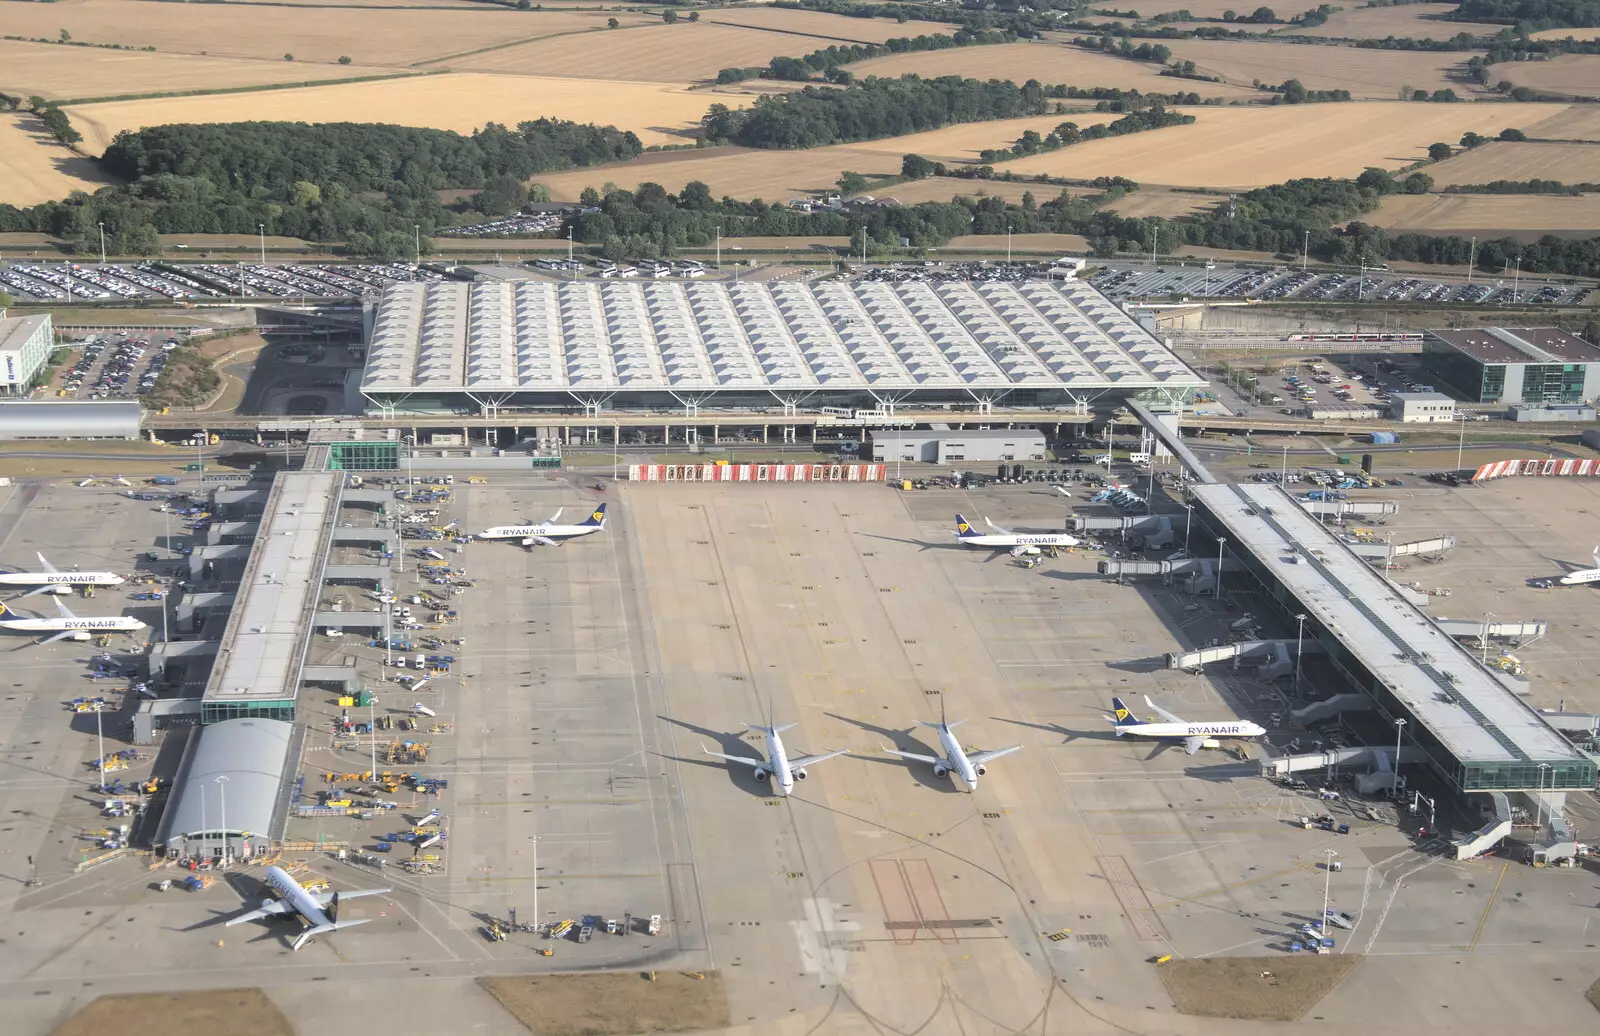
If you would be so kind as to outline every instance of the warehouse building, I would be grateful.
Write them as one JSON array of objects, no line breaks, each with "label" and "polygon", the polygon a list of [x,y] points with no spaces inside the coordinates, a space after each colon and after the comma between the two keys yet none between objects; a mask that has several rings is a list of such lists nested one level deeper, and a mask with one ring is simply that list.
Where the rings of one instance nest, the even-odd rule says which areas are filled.
[{"label": "warehouse building", "polygon": [[296,728],[291,722],[260,718],[241,718],[207,726],[191,741],[174,785],[175,793],[163,816],[156,842],[172,858],[214,859],[227,854],[231,859],[245,860],[267,849],[284,824],[288,764]]},{"label": "warehouse building", "polygon": [[118,439],[131,440],[139,438],[143,409],[137,401],[12,401],[0,402],[0,440]]},{"label": "warehouse building", "polygon": [[360,388],[368,413],[391,417],[400,414],[580,413],[592,418],[607,412],[797,412],[842,408],[892,416],[914,409],[988,411],[994,406],[1082,412],[1102,397],[1179,403],[1205,382],[1093,287],[1075,280],[1014,282],[833,282],[815,283],[548,282],[414,283],[392,285],[369,314],[368,351]]},{"label": "warehouse building", "polygon": [[924,431],[889,429],[874,429],[869,433],[873,460],[879,462],[917,462],[941,464],[988,461],[1043,461],[1048,459],[1044,432],[1032,428],[1018,429],[957,430],[937,429]]},{"label": "warehouse building", "polygon": [[54,333],[50,314],[11,318],[6,318],[4,310],[0,310],[0,396],[22,396],[29,391],[35,377],[47,361],[54,344]]},{"label": "warehouse building", "polygon": [[1424,337],[1422,363],[1429,380],[1447,385],[1468,402],[1493,403],[1580,403],[1600,398],[1600,347],[1556,328],[1509,329],[1484,328],[1460,330],[1432,330]]},{"label": "warehouse building", "polygon": [[1452,397],[1436,392],[1396,392],[1390,397],[1389,416],[1403,423],[1449,423],[1456,419],[1456,403]]}]

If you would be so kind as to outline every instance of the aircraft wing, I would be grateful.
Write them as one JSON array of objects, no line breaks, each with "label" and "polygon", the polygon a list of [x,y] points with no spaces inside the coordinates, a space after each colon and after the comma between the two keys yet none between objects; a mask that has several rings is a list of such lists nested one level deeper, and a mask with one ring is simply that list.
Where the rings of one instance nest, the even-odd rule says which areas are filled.
[{"label": "aircraft wing", "polygon": [[1012,548],[1006,547],[994,548],[989,558],[985,559],[985,563],[991,562],[1000,557],[1009,555]]},{"label": "aircraft wing", "polygon": [[559,508],[544,524],[554,525],[559,519],[565,508]]},{"label": "aircraft wing", "polygon": [[293,912],[293,908],[287,901],[277,900],[266,904],[257,909],[251,910],[235,916],[224,922],[225,927],[263,918],[282,916]]},{"label": "aircraft wing", "polygon": [[804,756],[790,760],[791,769],[804,767],[846,754],[847,750],[839,750],[822,754]]},{"label": "aircraft wing", "polygon": [[764,759],[742,756],[736,756],[702,749],[705,754],[712,756],[758,768],[766,767],[766,763]]},{"label": "aircraft wing", "polygon": [[1203,746],[1205,738],[1200,736],[1192,736],[1184,739],[1184,748],[1187,755],[1195,755]]},{"label": "aircraft wing", "polygon": [[393,891],[392,887],[381,889],[351,890],[336,892],[315,893],[314,897],[318,904],[325,909],[337,898],[341,902],[352,899],[376,895],[382,895]]},{"label": "aircraft wing", "polygon": [[59,570],[46,560],[42,553],[37,553],[36,556],[40,564],[44,571],[53,574],[58,573]]},{"label": "aircraft wing", "polygon": [[57,596],[51,599],[53,599],[57,607],[63,618],[72,619],[78,618]]},{"label": "aircraft wing", "polygon": [[62,631],[42,640],[38,642],[38,646],[42,646],[63,640],[73,636],[77,631]]},{"label": "aircraft wing", "polygon": [[524,540],[524,544],[532,543],[545,546],[558,546],[560,542],[545,536],[536,536],[529,537]]},{"label": "aircraft wing", "polygon": [[968,756],[969,762],[975,766],[985,764],[991,761],[1020,750],[1023,746],[1019,744],[1004,749],[974,753]]},{"label": "aircraft wing", "polygon": [[1145,696],[1146,705],[1160,715],[1169,722],[1182,724],[1187,722],[1178,716],[1157,705],[1147,696]]},{"label": "aircraft wing", "polygon": [[989,528],[1000,534],[1011,534],[1011,530],[999,526],[994,523],[985,515],[984,521]]},{"label": "aircraft wing", "polygon": [[939,765],[944,763],[943,759],[932,756],[906,752],[888,748],[882,748],[881,750],[887,753],[903,758],[924,762],[935,765]]}]

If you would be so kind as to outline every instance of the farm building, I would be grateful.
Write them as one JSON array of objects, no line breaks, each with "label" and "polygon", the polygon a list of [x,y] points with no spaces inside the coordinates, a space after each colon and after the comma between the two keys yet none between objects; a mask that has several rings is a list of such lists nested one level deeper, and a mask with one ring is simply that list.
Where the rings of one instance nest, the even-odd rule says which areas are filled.
[{"label": "farm building", "polygon": [[143,409],[136,401],[49,401],[0,401],[0,440],[31,439],[135,439],[139,438]]},{"label": "farm building", "polygon": [[4,317],[5,310],[0,309],[0,395],[19,396],[28,393],[34,379],[50,355],[54,339],[52,321],[50,314],[11,318]]},{"label": "farm building", "polygon": [[797,411],[837,406],[887,414],[920,408],[1083,410],[1105,396],[1179,402],[1205,381],[1091,286],[1071,280],[981,283],[951,282],[704,283],[630,282],[413,283],[391,286],[368,315],[368,353],[360,388],[370,413],[580,413],[594,417],[610,411]]},{"label": "farm building", "polygon": [[1600,347],[1556,328],[1507,329],[1506,328],[1430,330],[1423,342],[1423,367],[1431,379],[1454,388],[1466,401],[1490,403],[1579,403],[1600,397]]},{"label": "farm building", "polygon": [[983,461],[1042,461],[1048,458],[1044,433],[1034,428],[953,430],[937,428],[929,431],[888,429],[873,429],[870,434],[872,459],[877,462],[923,462],[940,464]]}]

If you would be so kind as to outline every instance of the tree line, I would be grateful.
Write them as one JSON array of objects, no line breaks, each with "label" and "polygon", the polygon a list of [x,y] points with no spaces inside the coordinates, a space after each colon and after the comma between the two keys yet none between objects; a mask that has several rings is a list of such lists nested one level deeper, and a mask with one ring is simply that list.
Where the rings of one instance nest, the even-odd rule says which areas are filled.
[{"label": "tree line", "polygon": [[1462,0],[1456,11],[1450,14],[1450,18],[1463,21],[1509,23],[1530,31],[1569,27],[1576,28],[1600,26],[1600,0]]},{"label": "tree line", "polygon": [[1015,42],[1018,37],[1013,33],[1003,30],[983,30],[969,31],[964,29],[954,33],[891,38],[882,44],[854,44],[832,45],[797,58],[782,56],[772,58],[766,66],[724,68],[717,74],[716,83],[725,84],[760,78],[788,81],[809,81],[821,74],[828,82],[847,84],[854,81],[854,76],[841,66],[886,55]]},{"label": "tree line", "polygon": [[1083,142],[1180,125],[1191,124],[1196,121],[1194,116],[1170,110],[1158,104],[1147,109],[1135,112],[1109,123],[1097,124],[1082,128],[1070,121],[1061,123],[1043,137],[1037,131],[1028,130],[1008,149],[985,149],[980,154],[980,159],[985,165],[1074,146]]}]

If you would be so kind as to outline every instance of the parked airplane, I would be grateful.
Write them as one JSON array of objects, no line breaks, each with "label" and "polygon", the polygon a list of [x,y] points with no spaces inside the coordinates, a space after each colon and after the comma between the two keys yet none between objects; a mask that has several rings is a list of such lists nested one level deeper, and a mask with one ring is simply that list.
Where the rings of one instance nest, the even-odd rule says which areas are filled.
[{"label": "parked airplane", "polygon": [[1203,723],[1188,722],[1157,705],[1146,695],[1147,706],[1156,711],[1166,722],[1147,722],[1138,720],[1120,698],[1113,696],[1113,723],[1116,737],[1132,736],[1165,741],[1182,741],[1186,754],[1193,755],[1202,748],[1220,748],[1219,738],[1254,738],[1266,733],[1265,729],[1254,722],[1243,720]]},{"label": "parked airplane", "polygon": [[607,505],[602,503],[595,507],[588,519],[575,525],[564,525],[556,524],[564,508],[559,510],[544,523],[516,526],[495,527],[476,534],[479,540],[519,539],[523,546],[541,545],[550,546],[556,545],[565,540],[589,535],[605,529]]},{"label": "parked airplane", "polygon": [[280,898],[263,900],[260,908],[248,911],[225,921],[224,927],[258,919],[299,915],[309,926],[291,943],[291,949],[296,952],[313,937],[366,923],[369,919],[337,921],[340,901],[392,892],[390,888],[321,893],[310,893],[280,867],[270,866],[265,869],[266,884]]},{"label": "parked airplane", "polygon": [[0,573],[0,586],[26,586],[35,588],[19,596],[26,597],[41,593],[68,594],[77,586],[115,586],[125,582],[124,577],[110,572],[61,572],[48,562],[42,554],[36,554],[44,571],[35,573],[23,572],[10,572]]},{"label": "parked airplane", "polygon": [[79,618],[58,598],[53,598],[62,617],[54,619],[31,617],[21,617],[0,601],[0,628],[19,632],[55,634],[37,643],[46,644],[65,639],[88,640],[97,632],[133,632],[146,628],[145,622],[126,616],[112,616]]},{"label": "parked airplane", "polygon": [[990,533],[979,533],[962,515],[957,513],[955,535],[962,546],[990,548],[994,552],[988,560],[992,560],[1017,548],[1069,547],[1079,544],[1080,540],[1066,533],[1015,533],[995,525],[986,518],[985,523],[994,531]]},{"label": "parked airplane", "polygon": [[770,777],[774,779],[773,788],[778,795],[787,796],[792,793],[796,780],[805,780],[808,775],[804,767],[845,754],[845,749],[818,755],[811,755],[790,759],[781,740],[781,733],[799,724],[792,723],[781,726],[746,724],[747,729],[765,735],[767,760],[745,756],[737,756],[701,749],[708,755],[754,767],[753,775],[758,782],[764,782]]},{"label": "parked airplane", "polygon": [[937,730],[941,746],[945,754],[942,758],[884,748],[885,752],[904,758],[930,763],[933,767],[935,776],[941,778],[952,775],[970,792],[976,792],[979,778],[987,773],[987,764],[993,760],[1020,750],[1023,746],[1019,744],[1003,749],[968,754],[953,733],[953,728],[965,721],[959,720],[952,723],[945,721],[941,699],[941,720],[938,724],[925,722],[921,725]]},{"label": "parked airplane", "polygon": [[1593,556],[1596,567],[1594,568],[1572,571],[1561,577],[1557,582],[1562,585],[1579,585],[1600,582],[1600,546],[1596,546]]}]

